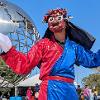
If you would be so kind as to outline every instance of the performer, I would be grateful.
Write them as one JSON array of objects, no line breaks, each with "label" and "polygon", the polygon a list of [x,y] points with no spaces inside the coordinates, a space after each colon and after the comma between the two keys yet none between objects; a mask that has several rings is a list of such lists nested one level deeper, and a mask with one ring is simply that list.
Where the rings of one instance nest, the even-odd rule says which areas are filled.
[{"label": "performer", "polygon": [[[100,66],[100,51],[99,51],[96,53],[94,53],[85,47],[81,45],[85,43],[81,43],[81,44],[72,40],[71,39],[68,34],[74,34],[74,33],[69,26],[68,21],[66,17],[69,17],[67,16],[67,12],[66,10],[61,8],[62,9],[56,9],[48,11],[48,12],[44,18],[44,21],[48,23],[48,28],[43,38],[36,43],[30,50],[27,55],[24,54],[16,50],[12,45],[10,39],[6,36],[2,34],[0,34],[0,46],[4,51],[6,53],[1,54],[2,59],[6,62],[13,71],[18,74],[28,74],[35,66],[39,65],[40,71],[40,78],[42,81],[41,86],[40,84],[39,98],[37,99],[42,100],[78,100],[78,97],[74,84],[73,84],[75,76],[74,73],[74,64],[76,64],[76,63],[83,66],[87,68],[94,68]],[[7,41],[6,43],[5,41],[5,37]]]}]

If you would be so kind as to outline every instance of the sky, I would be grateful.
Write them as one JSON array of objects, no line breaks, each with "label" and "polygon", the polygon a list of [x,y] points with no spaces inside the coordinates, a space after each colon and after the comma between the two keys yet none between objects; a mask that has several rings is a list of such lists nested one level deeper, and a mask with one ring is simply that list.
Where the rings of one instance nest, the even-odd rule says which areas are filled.
[{"label": "sky", "polygon": [[[92,51],[95,52],[100,48],[99,42],[100,42],[100,25],[100,0],[7,0],[10,2],[15,4],[24,10],[32,19],[37,28],[40,35],[43,36],[47,27],[47,25],[42,23],[43,18],[44,14],[46,14],[48,10],[58,8],[64,8],[68,10],[68,15],[74,16],[72,17],[74,18],[70,21],[77,25],[89,32],[96,38],[96,40],[93,46]],[[79,67],[75,67],[76,81],[78,84],[82,84],[81,83],[82,78],[88,76],[89,74],[96,73],[92,69],[88,69],[81,66]],[[35,74],[38,73],[38,69],[36,69],[31,73]]]}]

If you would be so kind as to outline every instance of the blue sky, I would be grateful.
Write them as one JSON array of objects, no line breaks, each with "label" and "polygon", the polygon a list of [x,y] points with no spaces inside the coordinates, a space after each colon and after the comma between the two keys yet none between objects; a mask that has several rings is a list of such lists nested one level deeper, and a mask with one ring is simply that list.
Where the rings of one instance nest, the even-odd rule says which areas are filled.
[{"label": "blue sky", "polygon": [[[93,47],[92,49],[95,53],[100,47],[99,43],[100,41],[100,10],[100,0],[7,0],[17,5],[23,9],[33,20],[41,36],[43,36],[44,33],[47,27],[47,25],[42,23],[42,20],[44,15],[49,9],[56,8],[63,8],[68,9],[68,15],[72,15],[74,18],[70,21],[72,22],[89,32],[96,38],[96,42],[95,42]],[[93,70],[84,68],[83,67],[79,67],[75,69],[76,75],[76,80],[80,85],[81,83],[81,79],[86,76],[87,76],[92,73],[93,73]],[[37,69],[32,73],[37,73],[38,71],[38,69]]]}]

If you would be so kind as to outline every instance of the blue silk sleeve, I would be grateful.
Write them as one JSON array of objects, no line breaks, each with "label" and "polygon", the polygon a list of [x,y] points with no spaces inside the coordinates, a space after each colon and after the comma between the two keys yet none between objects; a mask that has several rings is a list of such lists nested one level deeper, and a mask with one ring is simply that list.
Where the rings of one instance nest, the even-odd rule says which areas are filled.
[{"label": "blue silk sleeve", "polygon": [[97,51],[99,52],[93,53],[92,51],[84,49],[82,46],[78,45],[77,44],[76,51],[76,63],[78,63],[78,64],[88,68],[94,68],[100,66],[100,50]]}]

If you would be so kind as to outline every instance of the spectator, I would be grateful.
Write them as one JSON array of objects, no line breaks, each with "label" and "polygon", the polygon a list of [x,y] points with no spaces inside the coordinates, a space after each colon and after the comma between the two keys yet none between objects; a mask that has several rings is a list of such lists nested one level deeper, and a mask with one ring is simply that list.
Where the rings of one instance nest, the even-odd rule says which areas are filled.
[{"label": "spectator", "polygon": [[39,92],[35,92],[35,100],[38,100]]},{"label": "spectator", "polygon": [[93,89],[90,89],[90,100],[94,100],[94,93]]},{"label": "spectator", "polygon": [[77,89],[77,92],[80,100],[82,89],[81,90],[80,85],[78,85],[76,91]]},{"label": "spectator", "polygon": [[90,90],[86,84],[84,90],[83,88],[83,93],[85,100],[90,100]]},{"label": "spectator", "polygon": [[78,100],[84,100],[84,96],[82,91],[80,95],[80,99]]},{"label": "spectator", "polygon": [[95,88],[94,93],[94,100],[98,100],[97,97],[98,94]]},{"label": "spectator", "polygon": [[30,86],[27,90],[26,97],[27,95],[27,100],[31,100],[32,96],[32,91]]},{"label": "spectator", "polygon": [[39,85],[37,84],[36,83],[34,88],[35,92],[35,100],[38,100],[39,92]]}]

